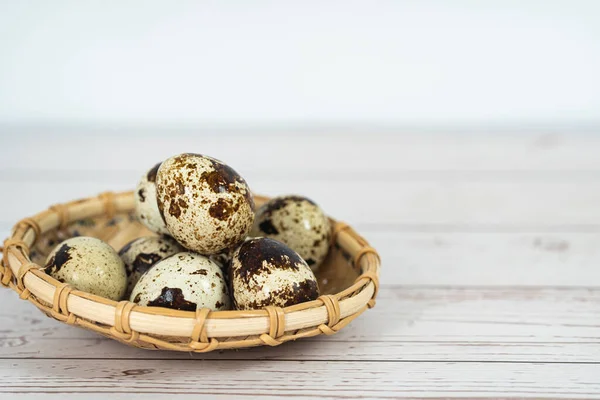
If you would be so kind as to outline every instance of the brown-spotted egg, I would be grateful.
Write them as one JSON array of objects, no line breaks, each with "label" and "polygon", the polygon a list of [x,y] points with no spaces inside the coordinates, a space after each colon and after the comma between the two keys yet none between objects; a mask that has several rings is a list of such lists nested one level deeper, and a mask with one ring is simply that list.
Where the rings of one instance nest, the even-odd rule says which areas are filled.
[{"label": "brown-spotted egg", "polygon": [[77,289],[114,300],[120,300],[125,293],[127,285],[127,277],[124,264],[118,254],[110,245],[96,238],[82,236],[69,239],[59,244],[49,255],[45,267],[45,272],[61,282],[68,283]]},{"label": "brown-spotted egg", "polygon": [[254,202],[249,187],[241,176],[226,164],[207,156],[186,153],[166,159],[158,170],[156,182],[158,207],[171,235],[185,247],[203,254],[213,254],[234,246],[246,237],[252,226],[254,218]]},{"label": "brown-spotted egg", "polygon": [[134,194],[136,215],[139,221],[152,231],[157,233],[169,235],[170,234],[160,213],[157,205],[156,184],[157,173],[161,163],[158,163],[145,174],[141,178],[137,186]]},{"label": "brown-spotted egg", "polygon": [[260,236],[272,238],[282,242],[298,253],[315,272],[328,254],[331,235],[331,228],[329,220],[318,205],[309,199],[304,197],[290,195],[273,198],[258,209],[251,235],[256,237]]},{"label": "brown-spotted egg", "polygon": [[316,299],[319,295],[317,280],[311,269],[299,255],[284,244],[273,239],[267,238],[253,238],[242,243],[234,253],[229,269],[229,282],[234,306],[239,310],[258,309],[268,306],[275,306],[284,307]]},{"label": "brown-spotted egg", "polygon": [[188,252],[180,252],[157,263],[142,276],[134,288],[130,296],[130,301],[143,306],[155,306],[190,311],[194,311],[200,308],[209,308],[213,310],[226,310],[232,307],[228,293],[228,289],[220,267],[206,257],[196,253]]},{"label": "brown-spotted egg", "polygon": [[148,236],[135,239],[124,246],[119,252],[120,257],[124,261],[128,280],[127,295],[131,292],[143,274],[154,265],[160,261],[173,255],[184,251],[184,248],[177,243],[174,239],[166,236]]}]

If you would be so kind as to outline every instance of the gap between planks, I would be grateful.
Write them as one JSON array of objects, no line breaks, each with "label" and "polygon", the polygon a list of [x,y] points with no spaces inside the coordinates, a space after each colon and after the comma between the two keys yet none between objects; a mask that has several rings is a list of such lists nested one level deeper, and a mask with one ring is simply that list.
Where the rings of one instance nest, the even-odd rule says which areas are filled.
[{"label": "gap between planks", "polygon": [[64,360],[59,362],[42,360],[17,360],[0,367],[0,393],[81,393],[128,394],[133,397],[149,394],[189,394],[304,397],[317,396],[321,398],[396,398],[406,396],[498,397],[523,396],[532,397],[585,398],[600,393],[600,365],[562,364],[464,363],[362,363],[359,369],[354,362],[319,363],[315,362],[278,362],[248,360],[232,362],[215,360],[182,363],[178,360],[137,361],[126,360],[116,363],[112,360]]},{"label": "gap between planks", "polygon": [[[600,366],[600,361],[596,362],[552,361],[537,362],[527,361],[509,361],[489,360],[485,361],[471,360],[423,360],[413,359],[391,360],[369,359],[348,360],[332,359],[314,359],[310,360],[277,358],[273,359],[265,359],[257,358],[252,361],[292,363],[304,363],[309,361],[316,363],[367,363],[371,364],[376,363],[396,363],[413,364],[417,363],[440,364],[456,363],[457,364],[479,364],[483,363],[490,364],[538,364],[542,363],[548,365],[591,365]],[[13,357],[0,357],[0,361],[5,360],[9,361],[22,360],[65,361],[74,361],[78,360],[89,361],[177,361],[197,362],[216,360],[224,362],[238,362],[246,359],[234,358],[229,358],[222,355],[217,358],[192,358],[174,357],[164,358],[142,357],[138,358],[110,357]],[[363,342],[367,345],[371,342]]]}]

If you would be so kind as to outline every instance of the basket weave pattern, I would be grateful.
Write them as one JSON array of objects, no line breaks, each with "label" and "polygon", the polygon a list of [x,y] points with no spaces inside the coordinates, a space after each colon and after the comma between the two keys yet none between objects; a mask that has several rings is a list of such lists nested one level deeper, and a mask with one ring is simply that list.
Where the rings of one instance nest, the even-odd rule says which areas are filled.
[{"label": "basket weave pattern", "polygon": [[[25,218],[16,224],[11,235],[4,243],[2,263],[0,267],[0,283],[16,291],[21,299],[31,302],[48,316],[68,324],[83,327],[132,346],[143,348],[195,352],[208,352],[213,350],[249,347],[261,345],[276,346],[287,341],[324,334],[331,335],[343,328],[367,309],[374,306],[377,293],[380,262],[377,252],[347,224],[333,221],[333,244],[351,263],[360,274],[351,286],[338,293],[321,295],[317,300],[283,308],[270,306],[261,310],[243,311],[214,311],[202,308],[194,312],[139,306],[126,300],[117,302],[77,290],[65,283],[60,282],[45,273],[42,267],[32,262],[29,257],[30,250],[44,233],[65,227],[71,222],[85,218],[102,216],[111,217],[118,213],[129,212],[134,208],[133,192],[115,193],[109,192],[90,198],[53,206],[31,218]],[[268,198],[256,196],[257,205],[265,202]]]}]

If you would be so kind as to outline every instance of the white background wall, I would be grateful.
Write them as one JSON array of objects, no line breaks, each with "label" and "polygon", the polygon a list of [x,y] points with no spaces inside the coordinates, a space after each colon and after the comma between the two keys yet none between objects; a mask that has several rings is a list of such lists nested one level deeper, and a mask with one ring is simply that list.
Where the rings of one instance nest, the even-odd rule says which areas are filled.
[{"label": "white background wall", "polygon": [[73,124],[283,126],[298,124],[351,126],[355,124],[422,127],[483,126],[555,126],[582,127],[600,124],[600,1],[471,0],[431,1],[133,1],[113,2],[91,1],[1,1],[0,6],[0,124]]}]

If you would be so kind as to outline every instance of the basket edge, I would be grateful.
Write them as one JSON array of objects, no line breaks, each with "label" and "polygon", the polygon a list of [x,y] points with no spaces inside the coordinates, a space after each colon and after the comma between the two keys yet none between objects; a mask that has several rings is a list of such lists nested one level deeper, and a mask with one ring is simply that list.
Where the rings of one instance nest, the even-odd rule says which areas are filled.
[{"label": "basket edge", "polygon": [[[123,192],[78,200],[55,206],[17,224],[4,250],[4,267],[0,274],[0,280],[19,293],[20,298],[29,300],[48,315],[61,321],[82,326],[140,347],[138,342],[144,342],[154,347],[185,351],[208,351],[218,348],[244,347],[264,344],[273,345],[303,337],[336,333],[365,310],[374,306],[377,293],[380,262],[377,252],[347,224],[337,222],[335,230],[335,241],[351,255],[362,273],[351,287],[334,295],[321,296],[318,300],[285,308],[273,307],[267,310],[206,312],[201,310],[195,313],[164,309],[145,310],[126,301],[118,303],[72,289],[35,268],[28,259],[28,248],[37,240],[37,235],[76,219],[116,212],[129,212],[133,207],[133,192]],[[189,343],[173,343],[151,335],[174,336],[184,339],[189,338]],[[245,337],[243,340],[217,340],[217,338]],[[255,196],[261,202],[267,197]]]}]

